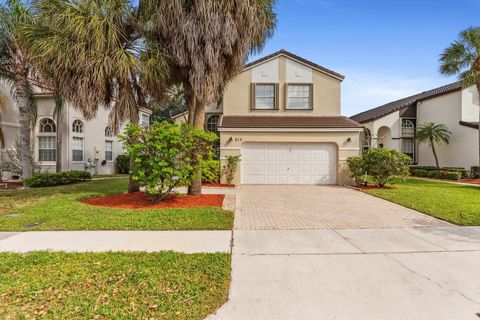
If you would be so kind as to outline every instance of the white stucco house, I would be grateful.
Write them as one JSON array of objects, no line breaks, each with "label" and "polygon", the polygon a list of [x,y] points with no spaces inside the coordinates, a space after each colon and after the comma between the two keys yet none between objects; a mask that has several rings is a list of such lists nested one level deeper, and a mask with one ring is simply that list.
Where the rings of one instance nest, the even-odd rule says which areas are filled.
[{"label": "white stucco house", "polygon": [[[122,145],[109,124],[109,109],[99,108],[97,115],[94,119],[86,120],[81,113],[73,107],[70,103],[66,102],[61,116],[58,120],[54,115],[55,104],[52,91],[45,85],[35,80],[31,80],[37,104],[37,113],[36,122],[32,130],[31,142],[32,146],[32,153],[36,169],[42,171],[55,172],[56,168],[57,146],[57,139],[61,137],[61,170],[85,170],[93,174],[111,174],[115,172],[115,160],[118,155],[124,153]],[[6,150],[14,148],[19,135],[20,128],[16,103],[6,86],[0,84],[0,89],[8,99],[7,109],[2,112],[0,126],[3,133],[3,138],[0,142],[0,150],[5,156]],[[144,124],[148,125],[151,111],[146,109],[140,112],[140,121]]]},{"label": "white stucco house", "polygon": [[462,167],[468,169],[472,166],[479,165],[479,147],[478,135],[479,119],[479,96],[475,86],[464,88],[460,82],[456,82],[392,102],[370,110],[354,115],[352,119],[362,124],[365,128],[363,139],[363,150],[373,147],[380,147],[396,149],[411,156],[415,164],[423,166],[434,166],[435,162],[430,147],[425,144],[418,144],[415,140],[416,128],[426,122],[433,122],[446,125],[452,133],[449,145],[438,146],[437,151],[441,167]]}]

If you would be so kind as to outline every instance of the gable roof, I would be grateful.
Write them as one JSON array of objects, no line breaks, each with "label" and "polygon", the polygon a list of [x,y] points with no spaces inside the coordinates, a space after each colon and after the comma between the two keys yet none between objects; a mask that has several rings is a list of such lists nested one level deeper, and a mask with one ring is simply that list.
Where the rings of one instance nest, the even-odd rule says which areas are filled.
[{"label": "gable roof", "polygon": [[368,122],[382,117],[389,114],[416,104],[417,102],[429,99],[461,90],[462,86],[461,82],[456,82],[443,86],[411,96],[398,100],[388,103],[379,107],[362,112],[355,115],[350,118],[356,121],[362,123]]},{"label": "gable roof", "polygon": [[244,71],[257,65],[266,62],[275,58],[279,56],[285,56],[300,63],[308,66],[321,72],[329,75],[340,80],[342,80],[346,77],[336,72],[322,66],[313,62],[296,55],[286,50],[282,49],[278,51],[249,63],[244,66]]},{"label": "gable roof", "polygon": [[224,128],[363,128],[360,124],[346,117],[340,116],[318,116],[314,117],[308,116],[223,116],[219,127]]}]

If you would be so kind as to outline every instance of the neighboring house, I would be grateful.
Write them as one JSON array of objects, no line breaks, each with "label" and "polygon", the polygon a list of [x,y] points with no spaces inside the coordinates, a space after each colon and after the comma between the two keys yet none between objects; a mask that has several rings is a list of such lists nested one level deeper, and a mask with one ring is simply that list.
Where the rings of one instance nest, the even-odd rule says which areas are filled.
[{"label": "neighboring house", "polygon": [[[286,51],[282,50],[245,65],[243,71],[230,81],[224,93],[222,103],[207,108],[206,123],[207,129],[220,132],[220,158],[223,167],[228,156],[241,155],[241,163],[233,182],[239,184],[345,184],[351,182],[346,164],[347,157],[360,154],[360,135],[363,130],[360,124],[346,117],[341,116],[340,103],[340,87],[344,76]],[[186,115],[181,115],[176,119],[177,123],[185,119]],[[218,122],[217,131],[213,128]]]},{"label": "neighboring house", "polygon": [[[61,123],[57,123],[57,119],[54,115],[55,102],[51,90],[38,81],[32,80],[33,87],[37,104],[37,115],[35,125],[32,130],[31,144],[35,167],[42,171],[56,172],[56,158],[57,138],[60,134],[62,144],[61,167],[62,171],[73,170],[86,170],[94,174],[110,174],[115,172],[115,160],[117,155],[124,153],[122,146],[109,124],[109,110],[101,107],[94,119],[86,120],[80,112],[67,102],[64,107],[61,117]],[[1,147],[1,151],[5,154],[5,150],[14,148],[19,135],[18,109],[15,102],[4,85],[0,88],[9,98],[7,110],[2,113],[2,121],[0,125],[5,136],[4,143]],[[148,125],[151,112],[143,109],[140,115],[140,121],[144,124]]]},{"label": "neighboring house", "polygon": [[478,165],[479,144],[478,140],[479,98],[475,85],[464,89],[461,83],[457,82],[395,101],[350,117],[365,126],[365,132],[363,136],[363,150],[373,147],[380,147],[396,149],[410,155],[415,164],[426,166],[434,166],[435,162],[431,149],[427,144],[418,144],[415,140],[415,133],[418,126],[426,122],[433,122],[446,125],[452,133],[449,145],[440,145],[437,149],[440,165],[446,167],[463,167],[468,169],[472,166]]}]

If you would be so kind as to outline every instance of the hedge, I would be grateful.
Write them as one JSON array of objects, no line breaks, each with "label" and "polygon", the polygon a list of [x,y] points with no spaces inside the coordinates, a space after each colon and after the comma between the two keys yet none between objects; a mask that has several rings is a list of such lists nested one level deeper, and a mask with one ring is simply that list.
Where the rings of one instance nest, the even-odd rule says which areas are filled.
[{"label": "hedge", "polygon": [[32,177],[25,180],[25,184],[29,187],[33,188],[40,187],[44,187],[62,185],[70,184],[78,182],[86,181],[91,179],[91,173],[84,171],[64,171],[66,172],[54,173],[42,173],[34,174]]},{"label": "hedge", "polygon": [[474,178],[480,178],[480,166],[472,166],[471,169],[471,177]]},{"label": "hedge", "polygon": [[206,161],[202,161],[202,182],[209,183],[216,183],[220,182],[220,161],[218,160],[204,160]]},{"label": "hedge", "polygon": [[129,155],[125,154],[122,154],[117,156],[115,164],[117,173],[122,174],[127,174],[129,173],[130,165],[130,159]]},{"label": "hedge", "polygon": [[[415,176],[419,176],[422,177],[429,176],[428,173],[430,174],[430,177],[435,176],[442,176],[442,174],[436,173],[429,173],[433,171],[438,171],[440,170],[436,167],[432,166],[411,166],[410,169],[411,174]],[[460,179],[462,178],[466,178],[468,177],[468,173],[466,169],[462,167],[443,167],[439,169],[441,170],[439,171],[449,172],[459,172],[460,174]],[[425,170],[426,171],[428,172],[427,175],[423,175]],[[421,175],[417,174],[419,170]]]}]

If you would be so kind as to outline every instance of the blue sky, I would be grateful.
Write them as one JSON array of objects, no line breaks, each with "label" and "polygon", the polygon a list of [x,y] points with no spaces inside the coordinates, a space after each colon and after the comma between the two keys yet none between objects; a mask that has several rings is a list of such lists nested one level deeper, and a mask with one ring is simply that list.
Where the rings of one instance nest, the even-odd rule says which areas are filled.
[{"label": "blue sky", "polygon": [[438,58],[443,49],[456,39],[458,32],[469,26],[480,26],[480,0],[277,0],[278,25],[274,37],[269,40],[261,54],[250,59],[268,54],[283,48],[347,76],[342,85],[342,114],[349,116],[384,103],[455,81],[455,78],[446,78],[438,73]]}]

